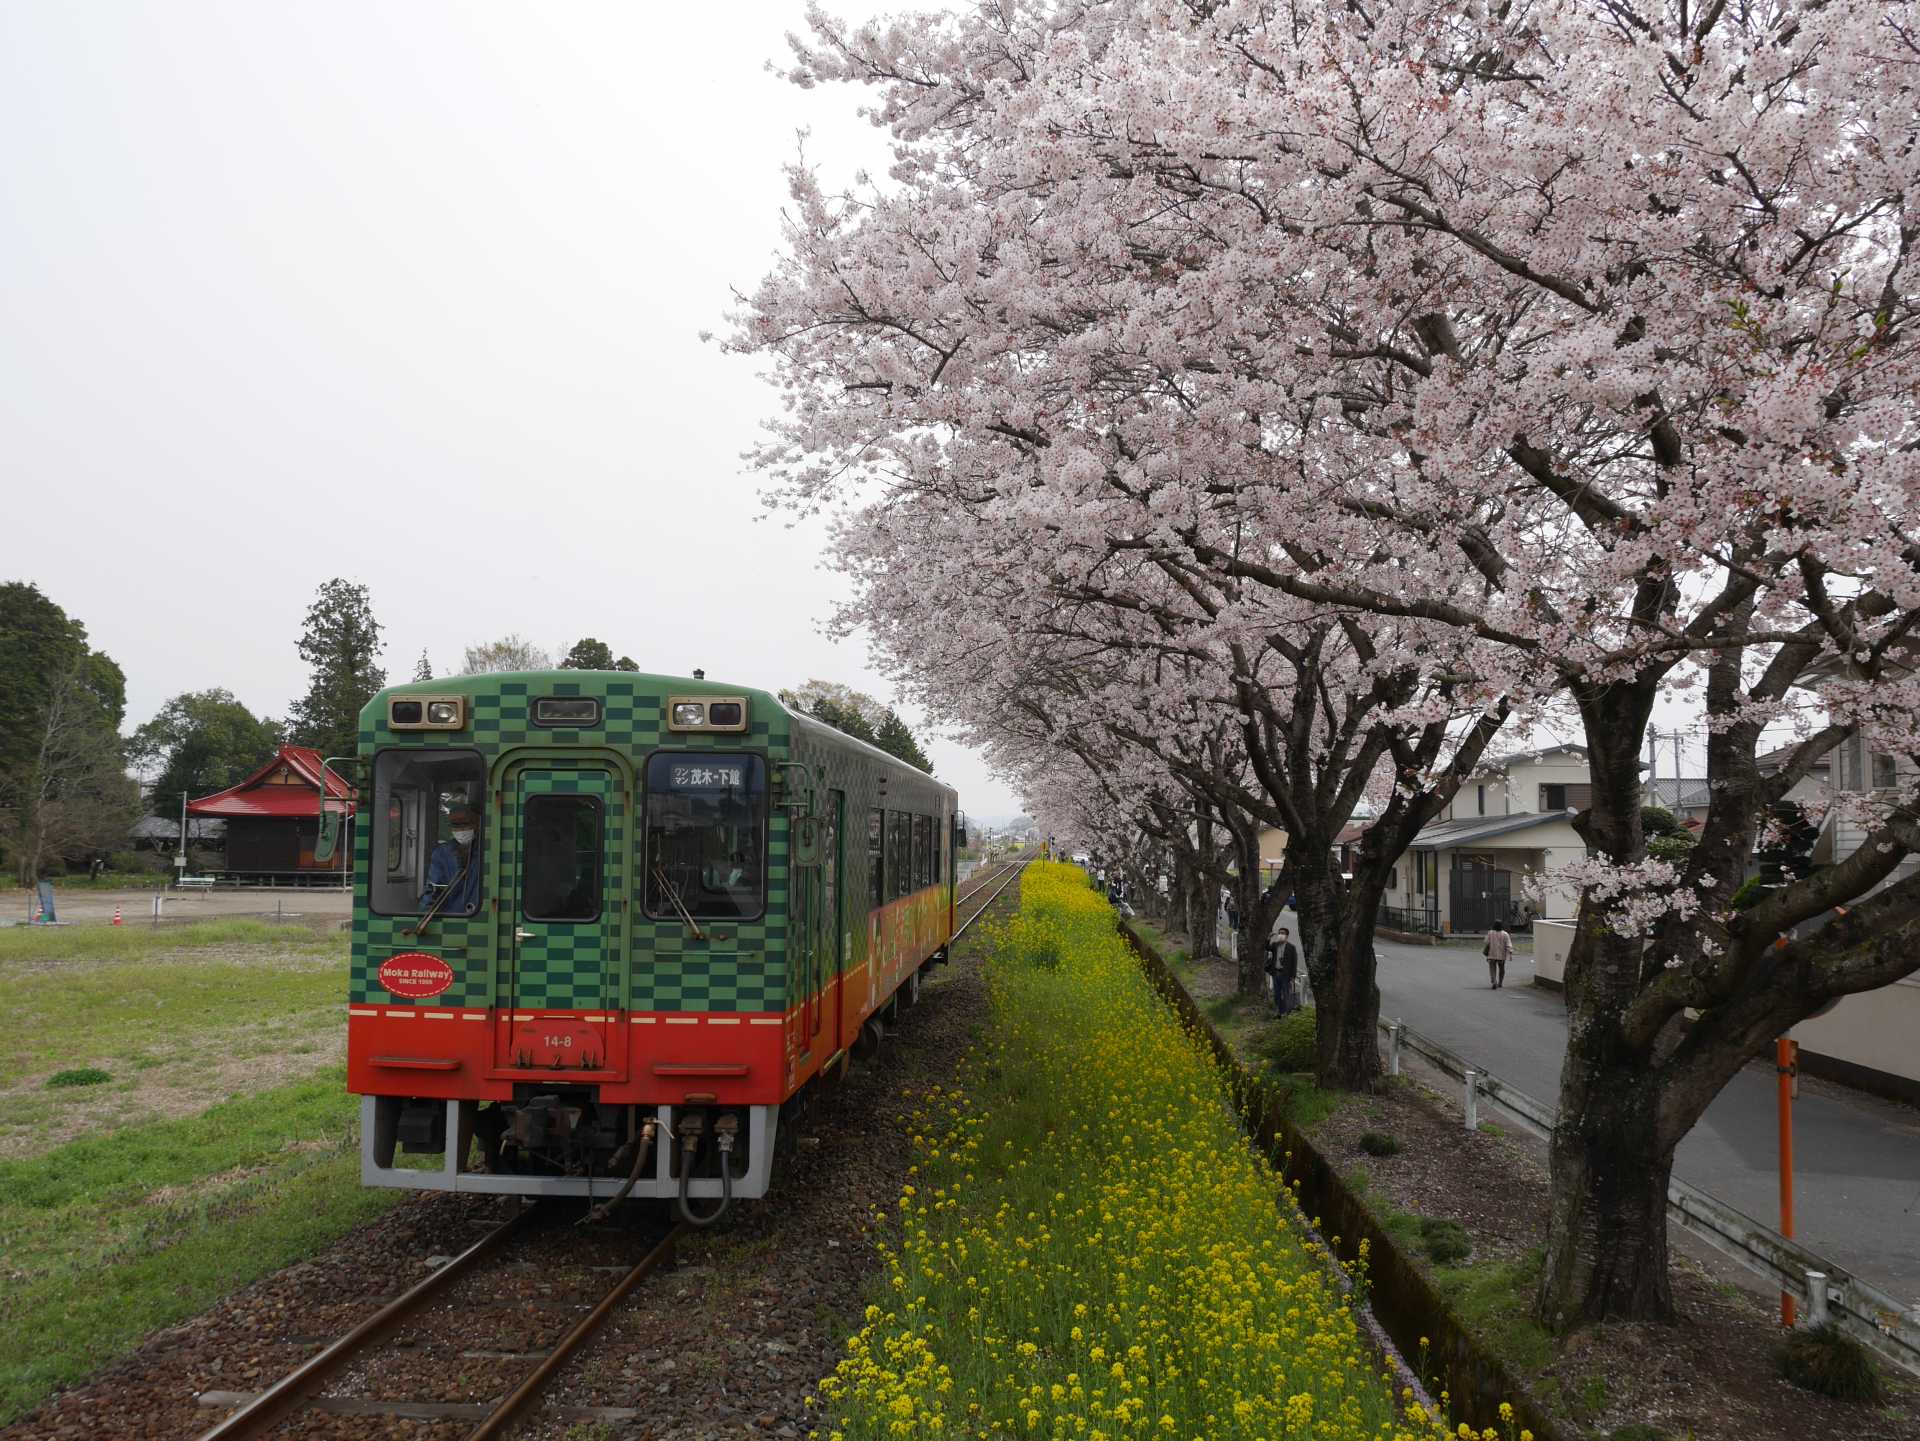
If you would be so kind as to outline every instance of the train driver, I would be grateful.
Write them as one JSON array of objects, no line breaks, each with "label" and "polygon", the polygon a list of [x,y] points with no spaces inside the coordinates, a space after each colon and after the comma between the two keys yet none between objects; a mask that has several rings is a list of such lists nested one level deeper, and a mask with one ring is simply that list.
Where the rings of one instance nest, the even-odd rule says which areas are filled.
[{"label": "train driver", "polygon": [[468,914],[477,907],[480,868],[476,841],[479,816],[472,807],[456,804],[449,814],[451,836],[434,847],[429,862],[426,888],[421,897],[422,912],[432,909],[444,891],[446,899],[440,910],[446,914]]}]

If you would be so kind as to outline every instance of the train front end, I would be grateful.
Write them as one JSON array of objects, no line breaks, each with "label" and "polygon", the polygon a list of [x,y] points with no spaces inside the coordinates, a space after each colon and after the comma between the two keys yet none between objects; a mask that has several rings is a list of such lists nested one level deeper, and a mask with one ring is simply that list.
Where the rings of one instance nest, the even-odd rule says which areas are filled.
[{"label": "train front end", "polygon": [[363,1180],[370,1185],[550,1196],[675,1198],[691,1213],[766,1193],[779,1106],[791,1089],[785,937],[789,818],[780,801],[788,740],[786,712],[766,693],[640,673],[556,672],[471,677],[388,689],[363,711],[354,776],[360,814],[353,828],[355,890],[348,1030],[349,1088],[362,1097]]}]

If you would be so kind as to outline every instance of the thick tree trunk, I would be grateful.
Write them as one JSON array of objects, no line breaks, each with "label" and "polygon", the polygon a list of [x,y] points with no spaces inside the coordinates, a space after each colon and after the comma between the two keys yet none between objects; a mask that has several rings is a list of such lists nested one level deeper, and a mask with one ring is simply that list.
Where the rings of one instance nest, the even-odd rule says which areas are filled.
[{"label": "thick tree trunk", "polygon": [[1251,874],[1243,867],[1237,878],[1236,903],[1240,924],[1236,939],[1237,987],[1242,996],[1260,995],[1268,989],[1269,981],[1265,973],[1266,947],[1284,905],[1286,892],[1282,884],[1264,885],[1256,864]]},{"label": "thick tree trunk", "polygon": [[1375,980],[1369,923],[1365,949],[1356,953],[1347,950],[1348,904],[1344,883],[1334,869],[1328,847],[1308,839],[1301,845],[1293,876],[1301,925],[1300,949],[1313,988],[1315,1009],[1316,1083],[1330,1089],[1371,1091],[1383,1074],[1376,1035],[1380,998]]},{"label": "thick tree trunk", "polygon": [[[1589,897],[1583,897],[1583,917],[1567,962],[1565,999],[1570,1019],[1557,1122],[1550,1151],[1551,1201],[1546,1261],[1534,1308],[1542,1323],[1561,1330],[1604,1319],[1669,1320],[1673,1314],[1668,1268],[1665,1192],[1677,1136],[1663,1137],[1658,1126],[1666,1078],[1654,1055],[1622,1035],[1622,1021],[1640,985],[1643,944],[1606,928]],[[1644,856],[1638,749],[1651,705],[1651,688],[1617,687],[1577,691],[1589,746],[1592,805],[1575,822],[1592,851],[1616,862],[1631,863]]]},{"label": "thick tree trunk", "polygon": [[1568,1050],[1561,1089],[1561,1121],[1554,1131],[1550,1155],[1552,1193],[1545,1263],[1537,1298],[1539,1319],[1560,1332],[1607,1319],[1670,1320],[1674,1313],[1668,1270],[1667,1190],[1673,1159],[1672,1146],[1660,1144],[1656,1119],[1661,1079],[1646,1070],[1644,1056],[1622,1049],[1590,1044]]}]

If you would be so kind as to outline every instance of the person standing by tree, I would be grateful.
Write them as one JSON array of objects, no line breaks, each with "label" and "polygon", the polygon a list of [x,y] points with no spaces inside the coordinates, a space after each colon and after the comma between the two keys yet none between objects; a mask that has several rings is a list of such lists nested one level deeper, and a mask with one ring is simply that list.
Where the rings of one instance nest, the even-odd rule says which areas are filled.
[{"label": "person standing by tree", "polygon": [[1509,932],[1497,921],[1487,934],[1483,952],[1489,968],[1490,988],[1501,988],[1504,983],[1505,967],[1512,954],[1512,940]]},{"label": "person standing by tree", "polygon": [[1271,978],[1276,1015],[1283,1018],[1299,1007],[1298,982],[1299,951],[1290,938],[1290,930],[1282,926],[1268,946],[1267,972]]}]

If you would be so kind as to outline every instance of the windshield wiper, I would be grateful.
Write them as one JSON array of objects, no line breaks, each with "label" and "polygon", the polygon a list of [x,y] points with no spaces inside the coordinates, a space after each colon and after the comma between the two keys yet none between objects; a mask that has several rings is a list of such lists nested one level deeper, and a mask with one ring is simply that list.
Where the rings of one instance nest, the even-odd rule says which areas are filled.
[{"label": "windshield wiper", "polygon": [[653,874],[672,905],[695,938],[704,941],[705,937],[689,910],[684,904],[677,889],[668,878],[660,865],[656,862],[653,867]]},{"label": "windshield wiper", "polygon": [[472,866],[475,857],[470,855],[468,861],[452,881],[442,888],[439,896],[417,925],[411,928],[403,929],[402,934],[416,938],[424,934],[431,923],[438,915],[461,885]]}]

